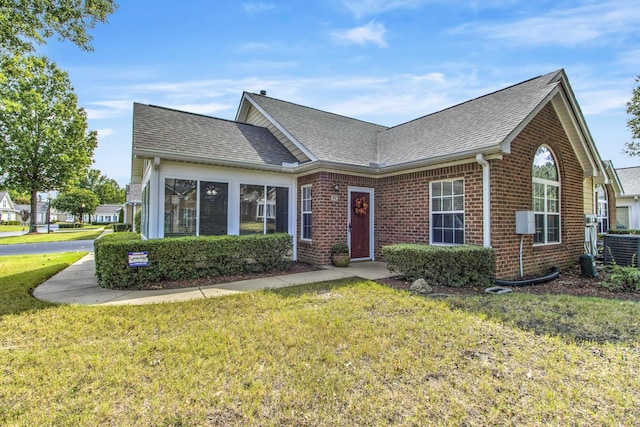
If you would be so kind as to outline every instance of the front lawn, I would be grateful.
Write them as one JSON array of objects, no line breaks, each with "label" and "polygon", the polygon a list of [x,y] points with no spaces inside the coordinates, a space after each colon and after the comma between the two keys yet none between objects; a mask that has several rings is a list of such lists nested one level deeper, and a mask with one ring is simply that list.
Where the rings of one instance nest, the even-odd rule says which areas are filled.
[{"label": "front lawn", "polygon": [[12,225],[0,225],[0,232],[9,232],[24,231],[28,230],[28,226]]},{"label": "front lawn", "polygon": [[[0,330],[0,364],[3,368],[0,391],[0,425],[426,425],[635,425],[640,396],[638,340],[605,344],[569,342],[565,339],[535,334],[486,316],[452,309],[444,302],[415,296],[364,280],[348,280],[181,303],[138,306],[51,306],[35,311],[5,309]],[[630,306],[608,301],[613,320]],[[21,299],[32,302],[26,290],[33,286],[24,280]],[[573,302],[571,297],[564,303],[571,310]]]},{"label": "front lawn", "polygon": [[100,228],[96,230],[84,231],[80,229],[72,229],[68,231],[57,231],[53,233],[47,233],[27,234],[19,236],[0,237],[0,245],[37,243],[82,240],[92,240],[98,237],[104,229]]}]

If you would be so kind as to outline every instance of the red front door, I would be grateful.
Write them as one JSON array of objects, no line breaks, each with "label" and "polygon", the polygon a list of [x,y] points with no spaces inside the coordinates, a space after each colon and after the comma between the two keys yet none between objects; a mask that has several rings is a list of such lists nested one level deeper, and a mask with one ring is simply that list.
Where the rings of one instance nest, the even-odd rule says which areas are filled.
[{"label": "red front door", "polygon": [[350,205],[351,232],[350,241],[350,257],[353,259],[366,258],[370,258],[370,230],[371,208],[370,193],[364,192],[355,192],[351,192]]}]

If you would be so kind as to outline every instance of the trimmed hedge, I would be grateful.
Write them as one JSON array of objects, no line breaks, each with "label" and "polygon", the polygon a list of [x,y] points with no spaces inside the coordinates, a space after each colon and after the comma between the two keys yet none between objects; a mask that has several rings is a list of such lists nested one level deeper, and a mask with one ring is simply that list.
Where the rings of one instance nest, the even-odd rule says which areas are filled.
[{"label": "trimmed hedge", "polygon": [[132,225],[127,223],[115,223],[111,225],[115,233],[116,232],[131,232],[132,230]]},{"label": "trimmed hedge", "polygon": [[383,247],[382,254],[386,260],[388,269],[401,274],[408,280],[424,279],[430,284],[436,286],[463,287],[492,286],[492,276],[495,271],[495,251],[491,248],[467,245],[459,246],[436,246],[413,244],[397,244]]},{"label": "trimmed hedge", "polygon": [[640,235],[640,230],[636,229],[611,229],[606,233],[610,234],[623,235]]},{"label": "trimmed hedge", "polygon": [[20,221],[14,220],[2,220],[4,221],[0,221],[0,225],[21,225]]},{"label": "trimmed hedge", "polygon": [[77,222],[75,223],[59,223],[58,226],[60,229],[75,228],[83,228],[85,224]]},{"label": "trimmed hedge", "polygon": [[[207,236],[140,240],[137,233],[122,232],[108,235],[94,242],[96,273],[99,283],[102,287],[121,289],[133,288],[166,280],[181,280],[278,270],[285,270],[290,264],[290,257],[292,246],[292,237],[287,234],[254,235],[246,236]],[[148,267],[128,267],[128,252],[148,252]]]}]

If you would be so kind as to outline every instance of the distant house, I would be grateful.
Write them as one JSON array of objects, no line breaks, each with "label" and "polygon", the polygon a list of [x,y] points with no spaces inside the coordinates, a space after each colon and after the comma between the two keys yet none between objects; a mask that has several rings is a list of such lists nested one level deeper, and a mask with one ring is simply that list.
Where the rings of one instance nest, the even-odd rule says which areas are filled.
[{"label": "distant house", "polygon": [[19,209],[14,205],[8,192],[6,191],[0,191],[0,221],[21,221],[19,214]]},{"label": "distant house", "polygon": [[[521,261],[526,275],[577,262],[585,244],[585,215],[597,215],[599,185],[612,201],[616,197],[605,165],[600,157],[564,70],[558,70],[393,127],[382,126],[269,97],[264,93],[243,93],[235,120],[231,121],[136,103],[133,110],[132,183],[142,184],[142,237],[155,238],[190,235],[214,235],[286,232],[294,237],[293,259],[319,264],[328,264],[333,243],[347,242],[352,260],[381,260],[381,247],[399,242],[438,245],[480,244],[496,250],[497,277],[517,277]],[[526,234],[516,234],[516,211],[527,211],[525,228]]]},{"label": "distant house", "polygon": [[623,188],[624,194],[616,199],[616,221],[618,228],[625,229],[640,229],[640,166],[635,167],[623,168],[615,169]]},{"label": "distant house", "polygon": [[[37,211],[35,215],[36,220],[36,224],[46,224],[48,220],[48,212],[50,212],[51,220],[53,222],[57,221],[58,214],[54,208],[49,206],[49,202],[40,201],[36,202]],[[31,204],[20,204],[15,207],[21,212],[25,210],[31,213]]]},{"label": "distant house", "polygon": [[102,204],[104,205],[99,205],[94,213],[90,218],[89,214],[84,214],[83,219],[85,222],[91,220],[96,223],[103,224],[117,223],[120,210],[122,209],[122,205],[118,204]]},{"label": "distant house", "polygon": [[142,202],[142,184],[128,184],[126,187],[126,201],[123,206],[124,210],[124,223],[134,224],[134,220],[136,213],[140,210]]}]

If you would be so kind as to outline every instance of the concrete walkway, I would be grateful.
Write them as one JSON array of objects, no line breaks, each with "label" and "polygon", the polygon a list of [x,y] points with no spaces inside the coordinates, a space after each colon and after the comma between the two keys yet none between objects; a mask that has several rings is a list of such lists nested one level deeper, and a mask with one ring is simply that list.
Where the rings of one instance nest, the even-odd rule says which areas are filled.
[{"label": "concrete walkway", "polygon": [[372,280],[394,276],[386,268],[386,264],[382,262],[367,262],[351,263],[349,267],[343,268],[327,267],[321,270],[255,279],[200,287],[159,290],[119,290],[105,289],[98,286],[95,272],[94,253],[89,254],[37,287],[32,294],[38,299],[56,303],[98,305],[136,305],[154,303],[182,301],[215,297],[243,292],[277,288],[352,277],[359,277]]}]

